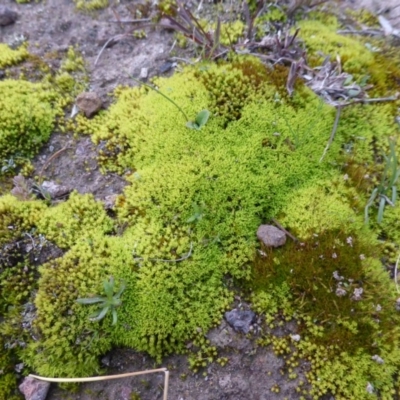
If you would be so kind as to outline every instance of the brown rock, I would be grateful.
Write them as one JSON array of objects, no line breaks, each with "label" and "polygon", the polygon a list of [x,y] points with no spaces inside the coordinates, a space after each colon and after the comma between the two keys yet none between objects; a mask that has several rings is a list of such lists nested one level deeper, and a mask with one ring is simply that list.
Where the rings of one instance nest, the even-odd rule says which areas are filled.
[{"label": "brown rock", "polygon": [[98,95],[94,92],[84,92],[80,94],[79,94],[76,100],[76,105],[88,118],[92,116],[100,110],[102,106],[102,101]]},{"label": "brown rock", "polygon": [[18,14],[14,11],[4,6],[1,6],[0,4],[0,26],[5,26],[13,24],[17,19],[18,18]]},{"label": "brown rock", "polygon": [[281,230],[271,225],[260,225],[257,231],[257,235],[258,239],[264,243],[268,247],[278,247],[283,246],[286,242],[286,234]]},{"label": "brown rock", "polygon": [[50,382],[41,381],[28,376],[23,381],[19,388],[22,394],[24,395],[26,400],[45,400],[50,386]]}]

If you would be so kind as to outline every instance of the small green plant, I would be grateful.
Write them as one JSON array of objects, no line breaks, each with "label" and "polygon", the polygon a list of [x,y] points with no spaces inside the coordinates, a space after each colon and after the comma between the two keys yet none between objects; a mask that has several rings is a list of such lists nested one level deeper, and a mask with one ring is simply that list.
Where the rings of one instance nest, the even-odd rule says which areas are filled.
[{"label": "small green plant", "polygon": [[204,215],[204,207],[195,203],[193,203],[193,213],[187,220],[188,223],[196,222],[202,219]]},{"label": "small green plant", "polygon": [[12,156],[9,159],[3,160],[3,164],[1,168],[1,173],[4,174],[15,170],[17,166]]},{"label": "small green plant", "polygon": [[186,114],[178,104],[174,102],[171,98],[167,96],[156,88],[133,77],[131,78],[138,83],[147,87],[152,90],[153,90],[162,96],[176,107],[184,117],[186,120],[186,126],[191,129],[200,130],[202,126],[206,124],[210,116],[210,112],[207,110],[203,110],[198,113],[194,121],[190,121]]},{"label": "small green plant", "polygon": [[191,129],[200,130],[202,126],[204,126],[207,122],[209,118],[210,114],[210,113],[207,109],[200,111],[197,115],[195,119],[195,121],[188,121],[186,125],[187,127]]},{"label": "small green plant", "polygon": [[51,203],[51,195],[47,189],[39,183],[33,182],[31,191],[36,195],[44,199],[47,203]]},{"label": "small green plant", "polygon": [[97,307],[101,310],[94,313],[89,317],[93,321],[99,321],[104,318],[109,311],[111,311],[113,319],[112,324],[114,326],[117,322],[117,313],[116,308],[122,304],[120,297],[125,289],[126,285],[124,281],[122,281],[118,292],[114,294],[115,288],[115,284],[114,279],[112,276],[109,281],[105,280],[103,283],[103,285],[105,296],[101,296],[85,298],[78,298],[76,301],[80,304],[84,304],[88,305],[95,304],[99,303]]},{"label": "small green plant", "polygon": [[[395,143],[391,140],[389,140],[390,152],[388,156],[384,155],[385,165],[380,184],[373,190],[365,208],[365,223],[368,224],[369,220],[369,207],[373,205],[376,199],[379,199],[379,205],[377,219],[378,224],[382,223],[384,210],[387,203],[388,205],[395,206],[397,195],[397,189],[396,184],[400,174],[400,168],[398,164],[395,147]],[[389,193],[391,190],[391,196],[389,199]]]}]

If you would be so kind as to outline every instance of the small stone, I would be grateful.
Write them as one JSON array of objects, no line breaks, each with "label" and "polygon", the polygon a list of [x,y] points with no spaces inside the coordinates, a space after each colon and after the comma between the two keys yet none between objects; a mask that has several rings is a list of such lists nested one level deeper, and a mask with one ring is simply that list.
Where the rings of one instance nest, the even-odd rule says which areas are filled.
[{"label": "small stone", "polygon": [[246,334],[250,331],[250,325],[254,322],[255,318],[255,313],[252,311],[240,311],[235,309],[225,313],[225,317],[228,323],[235,331],[240,332]]},{"label": "small stone", "polygon": [[396,301],[395,307],[396,309],[396,311],[400,311],[400,299],[399,297]]},{"label": "small stone", "polygon": [[110,355],[107,355],[103,357],[102,356],[101,361],[102,365],[107,366],[105,367],[109,367],[111,363],[111,360]]},{"label": "small stone", "polygon": [[374,389],[373,385],[369,382],[367,382],[367,384],[366,389],[367,393],[373,394],[374,393]]},{"label": "small stone", "polygon": [[140,74],[139,78],[142,80],[146,80],[148,76],[148,68],[141,68]]},{"label": "small stone", "polygon": [[384,364],[384,360],[379,356],[377,355],[375,355],[371,357],[371,359],[379,364]]},{"label": "small stone", "polygon": [[21,373],[21,371],[22,371],[24,367],[24,363],[19,363],[15,365],[14,369],[17,373]]},{"label": "small stone", "polygon": [[174,63],[169,61],[167,61],[159,67],[159,71],[162,75],[163,74],[169,71],[173,68]]},{"label": "small stone", "polygon": [[294,334],[290,335],[290,336],[293,341],[298,342],[301,340],[301,336],[298,334]]},{"label": "small stone", "polygon": [[52,181],[44,181],[41,186],[47,192],[48,192],[52,199],[54,199],[62,197],[68,194],[71,190],[65,186],[59,185],[56,183]]},{"label": "small stone", "polygon": [[76,104],[79,109],[84,112],[85,116],[89,118],[95,114],[101,109],[102,105],[102,101],[98,95],[94,92],[84,92],[80,94],[79,94],[76,100]]},{"label": "small stone", "polygon": [[114,195],[109,195],[104,198],[103,202],[105,209],[109,210],[114,208],[115,205],[117,200],[118,196],[117,194],[112,194]]},{"label": "small stone", "polygon": [[335,292],[335,293],[338,297],[342,297],[346,295],[347,294],[346,290],[340,287],[338,287]]},{"label": "small stone", "polygon": [[25,396],[25,400],[45,400],[50,387],[50,382],[41,381],[28,376],[24,379],[22,383],[19,387],[19,389],[24,396]]},{"label": "small stone", "polygon": [[0,26],[7,26],[12,24],[17,20],[18,16],[17,12],[14,11],[4,6],[0,6]]},{"label": "small stone", "polygon": [[268,247],[278,247],[283,246],[286,242],[286,234],[281,230],[271,225],[260,225],[257,231],[257,235],[258,239],[264,243]]}]

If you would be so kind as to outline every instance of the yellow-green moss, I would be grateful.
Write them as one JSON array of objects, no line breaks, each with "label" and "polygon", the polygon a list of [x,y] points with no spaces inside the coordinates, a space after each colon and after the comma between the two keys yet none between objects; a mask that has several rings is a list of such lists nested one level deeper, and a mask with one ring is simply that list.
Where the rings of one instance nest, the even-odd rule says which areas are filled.
[{"label": "yellow-green moss", "polygon": [[286,205],[279,216],[279,220],[292,232],[303,240],[307,239],[314,234],[318,234],[327,230],[340,229],[347,227],[349,234],[353,231],[358,231],[362,228],[363,220],[354,210],[352,205],[360,203],[359,196],[355,190],[350,190],[345,187],[345,179],[339,177],[333,180],[312,183],[312,186],[303,188],[293,192],[286,198]]},{"label": "yellow-green moss", "polygon": [[56,97],[55,93],[47,89],[42,85],[38,83],[36,84],[24,81],[5,80],[0,82],[0,90],[2,94],[0,101],[0,159],[5,160],[11,157],[16,158],[20,157],[29,158],[36,154],[42,144],[48,140],[54,125],[57,112],[53,107]]},{"label": "yellow-green moss", "polygon": [[7,44],[1,43],[0,44],[0,68],[4,68],[18,63],[22,61],[27,58],[29,54],[25,45],[21,46],[17,49],[11,49]]},{"label": "yellow-green moss", "polygon": [[109,0],[73,0],[76,5],[77,9],[84,11],[92,11],[104,8],[108,6],[109,4]]},{"label": "yellow-green moss", "polygon": [[[169,79],[154,80],[160,91],[178,104],[192,120],[203,108],[211,111],[210,120],[199,130],[188,129],[184,118],[177,108],[158,93],[143,87],[117,89],[115,104],[91,120],[78,116],[78,128],[90,134],[99,149],[103,169],[125,174],[129,184],[116,201],[114,222],[107,216],[101,205],[90,196],[73,193],[65,203],[43,208],[33,221],[19,220],[19,210],[29,209],[29,218],[34,211],[34,202],[21,202],[15,208],[6,197],[1,235],[4,244],[16,237],[6,230],[10,221],[19,233],[32,228],[68,251],[63,256],[41,266],[37,293],[30,293],[37,309],[35,332],[39,340],[30,342],[19,354],[25,363],[45,375],[85,375],[98,371],[98,355],[115,345],[123,345],[146,351],[159,360],[166,354],[184,351],[187,341],[218,323],[233,298],[231,282],[251,290],[254,309],[267,315],[267,322],[272,323],[274,312],[288,319],[296,315],[300,326],[299,353],[310,360],[312,369],[308,377],[313,397],[331,392],[345,398],[363,399],[367,379],[386,397],[393,388],[392,374],[400,367],[397,347],[400,322],[394,308],[396,297],[395,287],[381,267],[375,233],[363,224],[363,209],[373,182],[361,190],[355,183],[356,174],[345,175],[342,164],[352,158],[357,168],[363,167],[363,155],[377,175],[377,154],[387,149],[387,137],[399,135],[393,119],[393,108],[387,105],[355,106],[344,109],[336,136],[324,160],[320,161],[335,119],[335,109],[325,104],[299,81],[293,97],[287,96],[285,88],[288,71],[283,67],[269,69],[253,58],[235,56],[225,63],[200,65],[186,69]],[[118,313],[118,324],[112,327],[110,315],[100,322],[91,322],[88,317],[95,307],[76,304],[76,298],[101,294],[101,281],[112,275],[118,281],[125,280],[127,284]],[[259,246],[256,236],[257,227],[275,217],[301,240],[255,258]],[[361,54],[362,74],[375,64],[375,57],[361,45],[354,47],[351,40],[338,47],[336,32],[321,30],[329,52],[344,48],[345,67],[352,69],[350,54]],[[385,372],[369,360],[375,353],[385,359]],[[275,342],[275,350],[287,352],[289,340],[285,338]],[[71,81],[59,75],[60,87],[70,87]],[[309,21],[303,32],[313,35],[315,26]],[[345,295],[337,296],[338,282],[342,282]],[[353,299],[355,289],[364,289],[360,299]],[[348,372],[352,361],[361,363],[352,372]],[[319,374],[330,376],[323,382],[318,381]],[[387,84],[386,75],[378,79]]]},{"label": "yellow-green moss", "polygon": [[220,40],[220,44],[228,46],[237,43],[239,39],[243,37],[245,26],[243,22],[239,20],[229,23],[222,23],[220,29],[221,29]]},{"label": "yellow-green moss", "polygon": [[11,241],[20,237],[23,232],[28,232],[35,227],[37,223],[40,219],[45,207],[42,203],[38,201],[22,202],[17,200],[13,195],[0,196],[0,245],[3,245]]},{"label": "yellow-green moss", "polygon": [[[40,374],[47,376],[85,376],[99,373],[98,356],[110,349],[111,343],[107,330],[108,317],[101,323],[90,322],[89,316],[95,310],[95,306],[82,306],[75,301],[80,297],[101,295],[101,282],[109,276],[111,264],[117,269],[126,267],[115,262],[123,257],[112,248],[107,241],[101,237],[94,237],[89,240],[81,240],[74,246],[61,258],[49,262],[40,267],[39,289],[35,298],[37,313],[33,329],[40,340],[30,342],[26,349],[21,350],[21,356],[29,366],[35,369]],[[129,259],[125,258],[123,262],[129,264]]]},{"label": "yellow-green moss", "polygon": [[73,192],[68,200],[57,206],[48,208],[37,223],[39,231],[44,233],[46,237],[55,242],[59,247],[66,248],[70,247],[81,238],[85,240],[90,240],[90,238],[95,232],[105,234],[111,231],[113,227],[113,223],[107,216],[101,203],[96,202],[92,195],[83,195]]},{"label": "yellow-green moss", "polygon": [[377,96],[385,96],[392,90],[400,76],[400,69],[398,63],[395,58],[389,58],[382,56],[383,52],[384,43],[367,40],[361,38],[348,35],[341,35],[337,33],[339,26],[335,20],[330,23],[315,20],[304,20],[299,23],[301,39],[305,41],[310,62],[317,65],[322,61],[324,57],[329,55],[333,61],[339,55],[344,71],[353,75],[356,82],[361,82],[362,79],[368,78],[367,83],[375,86],[370,92]]}]

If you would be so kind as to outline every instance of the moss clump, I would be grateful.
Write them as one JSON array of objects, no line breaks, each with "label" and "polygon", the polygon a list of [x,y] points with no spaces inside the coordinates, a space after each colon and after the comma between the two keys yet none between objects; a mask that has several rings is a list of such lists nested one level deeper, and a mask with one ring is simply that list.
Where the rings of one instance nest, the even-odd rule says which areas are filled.
[{"label": "moss clump", "polygon": [[28,232],[35,227],[41,217],[41,213],[44,211],[45,207],[40,201],[24,202],[19,202],[13,195],[0,196],[0,245],[3,245],[12,241],[20,237],[23,232]]},{"label": "moss clump", "polygon": [[239,39],[243,37],[245,26],[243,22],[239,20],[229,23],[225,23],[221,24],[221,28],[220,43],[223,45],[228,46],[237,43]]},{"label": "moss clump", "polygon": [[[86,376],[92,374],[99,373],[98,356],[110,349],[111,343],[107,330],[108,317],[100,323],[91,322],[89,316],[94,310],[93,306],[86,307],[78,304],[76,300],[81,297],[101,295],[101,283],[110,272],[110,264],[117,268],[126,268],[116,262],[121,256],[114,251],[106,240],[100,237],[90,240],[82,240],[74,246],[61,258],[49,262],[40,267],[39,289],[34,301],[37,312],[33,328],[34,334],[40,339],[29,343],[26,348],[21,350],[21,357],[27,364],[44,376]],[[129,263],[129,259],[122,260]],[[110,258],[112,253],[115,258]]]},{"label": "moss clump", "polygon": [[[188,130],[185,120],[175,107],[157,92],[142,87],[118,89],[115,104],[92,120],[78,117],[79,129],[90,133],[101,150],[100,159],[104,169],[123,173],[130,184],[119,197],[114,210],[116,223],[125,230],[113,237],[113,223],[93,197],[73,194],[67,202],[44,209],[33,223],[38,231],[68,251],[62,257],[41,266],[37,293],[30,293],[38,313],[33,329],[38,340],[29,342],[19,354],[26,364],[47,375],[86,375],[98,370],[97,356],[114,345],[123,345],[146,351],[159,360],[166,354],[185,351],[185,344],[218,322],[233,297],[232,286],[245,283],[253,290],[252,300],[256,309],[269,315],[268,323],[282,306],[284,319],[297,315],[302,340],[298,346],[299,353],[310,358],[314,369],[308,380],[315,386],[313,396],[335,389],[341,396],[354,393],[358,396],[366,378],[366,359],[378,353],[387,360],[387,372],[381,374],[372,366],[374,385],[386,395],[391,373],[399,367],[396,345],[399,338],[397,315],[393,316],[395,293],[388,277],[381,270],[376,242],[370,230],[363,226],[363,202],[367,200],[367,193],[353,188],[353,177],[344,180],[341,167],[348,142],[363,135],[356,127],[369,128],[369,109],[381,124],[372,126],[365,140],[352,155],[361,166],[363,150],[368,149],[368,162],[373,163],[376,143],[384,143],[388,135],[398,135],[390,119],[391,111],[384,107],[343,109],[343,118],[351,123],[348,133],[341,127],[323,162],[319,161],[330,135],[336,111],[322,102],[299,81],[292,98],[284,94],[288,70],[282,67],[272,71],[251,57],[233,57],[228,61],[214,65],[205,64],[185,69],[171,78],[154,80],[159,90],[178,104],[191,119],[207,108],[213,115],[200,130]],[[109,314],[101,322],[88,320],[94,306],[77,305],[76,298],[101,295],[101,283],[110,277],[127,283],[118,312],[118,325],[112,326]],[[255,234],[258,226],[275,216],[305,243],[292,243],[261,258],[253,258],[259,246]],[[363,362],[358,380],[354,375],[339,388],[331,379],[326,387],[314,382],[319,370],[341,378],[340,364],[348,366],[352,357]],[[273,344],[276,352],[288,355],[289,339],[284,337]],[[321,369],[322,346],[331,349],[329,371]],[[24,207],[32,207],[33,202],[23,202]],[[5,243],[13,238],[5,233]],[[6,325],[12,316],[5,314]]]},{"label": "moss clump", "polygon": [[53,107],[56,97],[55,93],[47,89],[42,85],[38,83],[36,84],[24,81],[5,80],[0,82],[0,90],[2,94],[0,101],[0,159],[24,157],[29,158],[36,154],[42,144],[48,140],[54,126],[57,112]]},{"label": "moss clump", "polygon": [[0,44],[0,68],[4,68],[18,63],[24,60],[28,57],[29,54],[25,45],[21,46],[17,49],[11,49],[7,44],[1,43]]},{"label": "moss clump", "polygon": [[73,192],[68,200],[56,207],[49,207],[37,223],[39,231],[45,233],[46,237],[55,242],[59,247],[64,248],[70,247],[82,237],[88,241],[95,232],[105,234],[111,232],[113,228],[113,223],[107,216],[101,204],[95,201],[92,195],[83,195]]},{"label": "moss clump", "polygon": [[6,349],[6,342],[4,337],[0,334],[0,396],[0,400],[15,400],[21,398],[11,394],[14,393],[16,387],[17,381],[14,371],[15,360],[11,353],[10,349]]},{"label": "moss clump", "polygon": [[[306,20],[299,23],[301,29],[300,34],[305,43],[312,63],[319,64],[327,54],[333,59],[339,54],[343,70],[353,75],[355,81],[360,82],[367,79],[368,84],[375,85],[370,92],[376,96],[384,96],[396,86],[400,76],[400,71],[397,57],[385,57],[381,47],[386,46],[381,42],[373,42],[349,36],[341,35],[336,32],[339,27],[337,21],[333,20],[328,23],[316,20]],[[373,47],[377,47],[376,51]],[[318,55],[322,53],[324,56]]]},{"label": "moss clump", "polygon": [[109,5],[109,0],[73,0],[76,5],[77,9],[84,11],[93,11],[105,8]]}]

